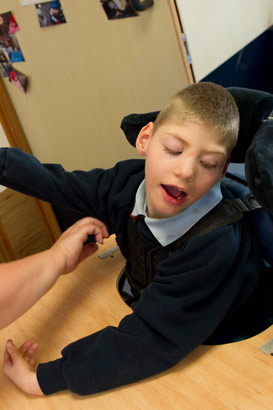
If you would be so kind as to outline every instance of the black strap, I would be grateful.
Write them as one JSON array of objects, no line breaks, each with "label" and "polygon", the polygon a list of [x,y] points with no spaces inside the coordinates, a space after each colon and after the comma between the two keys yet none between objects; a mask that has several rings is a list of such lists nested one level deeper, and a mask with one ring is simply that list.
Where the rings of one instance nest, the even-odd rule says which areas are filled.
[{"label": "black strap", "polygon": [[204,234],[224,226],[234,223],[238,221],[243,217],[243,213],[249,210],[249,208],[243,204],[241,200],[222,199],[222,201],[193,226],[189,231],[185,233],[181,239],[183,242],[193,238]]}]

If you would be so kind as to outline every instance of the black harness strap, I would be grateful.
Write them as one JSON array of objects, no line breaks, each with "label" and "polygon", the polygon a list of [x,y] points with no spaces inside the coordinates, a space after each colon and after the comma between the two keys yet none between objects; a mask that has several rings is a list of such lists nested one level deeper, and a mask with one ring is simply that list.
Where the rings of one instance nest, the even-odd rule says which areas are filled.
[{"label": "black harness strap", "polygon": [[128,218],[125,229],[121,233],[117,235],[116,240],[124,257],[127,261],[124,273],[128,280],[135,298],[139,298],[142,290],[150,284],[153,280],[158,264],[167,258],[171,254],[182,247],[185,242],[193,238],[197,237],[224,226],[235,223],[243,217],[243,213],[248,209],[242,201],[227,199],[223,199],[220,203],[201,219],[187,232],[180,238],[168,245],[164,247],[160,245],[148,250],[144,246],[138,232],[137,220],[130,217]]}]

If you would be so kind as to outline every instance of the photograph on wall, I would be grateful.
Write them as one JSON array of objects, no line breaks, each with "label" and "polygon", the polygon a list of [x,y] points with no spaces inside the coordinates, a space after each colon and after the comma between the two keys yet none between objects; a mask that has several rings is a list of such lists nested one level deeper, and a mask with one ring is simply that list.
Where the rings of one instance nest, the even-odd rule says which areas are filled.
[{"label": "photograph on wall", "polygon": [[40,3],[36,4],[36,9],[40,27],[46,27],[54,25],[66,23],[66,19],[60,2],[59,0],[55,1],[52,1],[44,3]]},{"label": "photograph on wall", "polygon": [[13,63],[21,62],[25,61],[24,57],[15,34],[6,35],[5,33],[1,33],[1,29],[0,32],[0,49],[5,49],[12,64]]},{"label": "photograph on wall", "polygon": [[23,74],[17,70],[12,67],[11,67],[8,73],[8,77],[10,82],[16,86],[22,91],[25,93],[26,93],[28,84],[28,78]]},{"label": "photograph on wall", "polygon": [[133,8],[130,4],[128,0],[100,0],[100,1],[105,12],[109,20],[113,20],[123,18],[138,16],[138,14]]},{"label": "photograph on wall", "polygon": [[0,33],[6,33],[7,35],[15,33],[19,31],[20,29],[12,13],[13,12],[6,12],[8,13],[0,14]]},{"label": "photograph on wall", "polygon": [[1,48],[0,51],[0,67],[1,73],[3,77],[8,77],[9,70],[11,69],[11,62],[8,55],[7,51],[3,48]]},{"label": "photograph on wall", "polygon": [[9,14],[9,34],[13,34],[19,31],[20,31],[20,29],[12,13],[11,12],[7,14]]},{"label": "photograph on wall", "polygon": [[10,42],[12,49],[12,51],[10,48],[10,57],[11,63],[14,63],[21,62],[25,61],[24,57],[15,34],[11,34],[10,37],[11,42]]}]

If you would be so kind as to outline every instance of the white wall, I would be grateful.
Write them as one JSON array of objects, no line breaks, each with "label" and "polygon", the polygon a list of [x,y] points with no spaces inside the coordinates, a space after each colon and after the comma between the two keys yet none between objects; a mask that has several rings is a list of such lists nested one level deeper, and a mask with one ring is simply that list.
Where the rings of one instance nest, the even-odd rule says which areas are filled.
[{"label": "white wall", "polygon": [[192,64],[196,81],[199,81],[266,30],[273,24],[273,0],[176,0],[182,22],[183,28],[186,34],[192,59]]}]

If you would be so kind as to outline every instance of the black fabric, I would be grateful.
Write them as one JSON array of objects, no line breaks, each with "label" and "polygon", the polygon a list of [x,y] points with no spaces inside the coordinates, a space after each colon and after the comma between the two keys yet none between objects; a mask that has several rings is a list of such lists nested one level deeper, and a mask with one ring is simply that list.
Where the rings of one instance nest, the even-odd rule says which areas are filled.
[{"label": "black fabric", "polygon": [[142,127],[143,127],[150,122],[154,122],[156,118],[160,111],[154,111],[154,112],[139,114],[135,113],[128,115],[123,118],[120,126],[124,133],[128,141],[131,145],[135,146],[137,136]]},{"label": "black fabric", "polygon": [[273,267],[268,267],[264,266],[264,271],[259,284],[250,299],[237,311],[229,316],[226,317],[216,329],[203,344],[212,345],[230,343],[252,337],[262,332],[273,324]]},{"label": "black fabric", "polygon": [[260,126],[246,154],[246,160],[245,167],[247,183],[251,191],[259,203],[270,212],[273,213],[273,120],[267,120]]},{"label": "black fabric", "polygon": [[231,162],[240,163],[246,162],[246,153],[252,142],[254,137],[262,123],[269,115],[273,110],[273,95],[262,91],[236,87],[231,87],[227,89],[234,98],[238,107],[240,116],[240,124],[238,140],[237,144],[232,153]]},{"label": "black fabric", "polygon": [[232,153],[231,162],[245,162],[246,177],[248,186],[258,202],[267,210],[272,213],[273,211],[273,120],[267,119],[270,114],[273,113],[273,95],[262,91],[234,87],[228,89],[235,99],[239,109],[240,117],[240,128],[238,142]]}]

